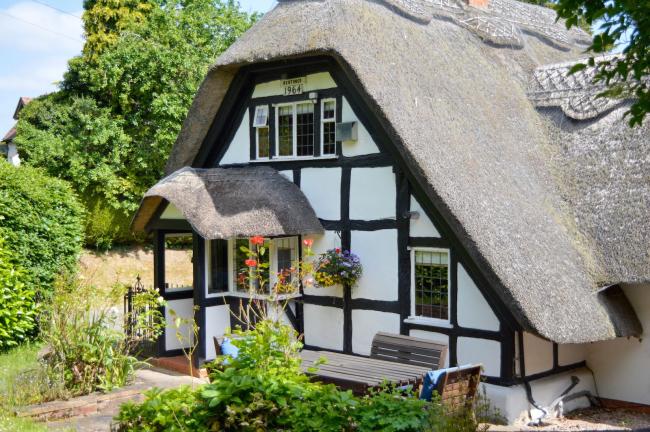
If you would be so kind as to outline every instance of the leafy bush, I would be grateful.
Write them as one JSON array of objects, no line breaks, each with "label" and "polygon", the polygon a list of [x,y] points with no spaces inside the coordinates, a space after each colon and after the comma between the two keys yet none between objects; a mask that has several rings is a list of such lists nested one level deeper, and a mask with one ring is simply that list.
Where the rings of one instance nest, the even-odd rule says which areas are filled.
[{"label": "leafy bush", "polygon": [[132,215],[127,211],[113,207],[100,197],[96,196],[83,197],[83,201],[86,207],[88,214],[86,221],[85,232],[85,241],[87,245],[93,246],[97,249],[104,251],[111,249],[114,243],[121,244],[125,244],[142,241],[143,237],[132,233],[130,229],[130,223]]},{"label": "leafy bush", "polygon": [[[109,298],[91,286],[80,284],[77,280],[61,278],[56,285],[55,292],[46,314],[47,320],[43,330],[44,339],[48,344],[49,353],[43,358],[47,372],[52,383],[61,385],[65,392],[64,396],[73,396],[85,394],[98,390],[106,391],[126,385],[133,377],[138,360],[133,354],[133,347],[122,329],[112,305],[121,299],[124,292],[122,287],[117,286]],[[154,331],[160,330],[159,318],[152,323],[148,320],[134,321],[135,328],[154,325]]]},{"label": "leafy bush", "polygon": [[34,287],[37,297],[48,298],[56,275],[63,271],[72,271],[76,268],[78,256],[81,250],[83,235],[84,211],[68,184],[64,181],[51,178],[39,169],[23,166],[16,168],[4,161],[0,161],[0,237],[5,238],[5,246],[11,253],[16,262],[22,266]]},{"label": "leafy bush", "polygon": [[235,431],[289,430],[294,431],[392,431],[475,430],[475,424],[461,423],[463,427],[455,427],[455,419],[440,420],[444,417],[440,403],[427,403],[400,390],[387,388],[362,397],[355,396],[349,391],[340,391],[335,386],[312,382],[301,372],[298,351],[301,346],[293,329],[281,323],[266,319],[257,323],[253,331],[237,331],[233,343],[240,349],[237,358],[219,357],[212,366],[211,383],[194,389],[186,388],[150,392],[143,404],[124,404],[116,420],[120,431],[210,431],[214,430]]},{"label": "leafy bush", "polygon": [[35,293],[30,284],[24,270],[17,265],[4,244],[4,239],[0,236],[0,352],[4,351],[26,341],[34,334],[36,314]]}]

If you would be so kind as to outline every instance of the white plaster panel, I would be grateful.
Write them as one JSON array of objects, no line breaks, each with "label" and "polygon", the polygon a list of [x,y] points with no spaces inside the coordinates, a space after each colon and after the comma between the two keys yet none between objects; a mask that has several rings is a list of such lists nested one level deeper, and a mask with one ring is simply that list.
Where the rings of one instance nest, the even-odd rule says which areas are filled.
[{"label": "white plaster panel", "polygon": [[[528,401],[524,385],[518,385],[507,387],[481,383],[479,391],[487,396],[492,408],[498,410],[500,415],[504,417],[509,424],[523,425],[530,421],[529,410],[536,410]],[[540,406],[547,406],[563,392],[570,384],[572,375],[578,376],[580,382],[572,391],[572,393],[586,390],[595,395],[594,381],[590,373],[584,369],[580,369],[534,381],[531,384],[533,398]],[[584,397],[565,403],[564,408],[565,413],[588,406],[590,402]],[[550,412],[549,418],[557,417],[558,412]]]},{"label": "white plaster panel", "polygon": [[[324,253],[329,249],[337,248],[341,248],[341,239],[335,231],[326,231],[322,234],[317,234],[305,236],[304,238],[313,240],[312,250],[315,255],[310,259],[315,260],[317,255]],[[342,287],[339,285],[328,287],[304,287],[304,292],[309,295],[335,296],[342,297],[343,293]]]},{"label": "white plaster panel", "polygon": [[309,304],[304,304],[304,338],[305,344],[316,346],[327,349],[343,350],[343,309]]},{"label": "white plaster panel", "polygon": [[414,211],[419,213],[419,219],[410,219],[410,237],[431,237],[440,238],[441,236],[433,223],[417,200],[411,195],[410,202],[410,211]]},{"label": "white plaster panel", "polygon": [[[433,332],[422,330],[409,330],[409,336],[424,339],[430,340],[436,342],[442,343],[449,346],[449,337],[446,335],[441,333]],[[440,368],[449,366],[449,350],[447,349],[444,366],[442,364]]]},{"label": "white plaster panel", "polygon": [[342,96],[342,122],[349,122],[356,121],[358,124],[358,132],[357,141],[347,141],[342,143],[342,152],[344,156],[354,156],[379,153],[380,151],[373,139],[363,124],[359,121],[358,117],[351,107],[346,98]]},{"label": "white plaster panel", "polygon": [[352,289],[352,297],[369,299],[394,301],[398,299],[398,277],[397,230],[392,229],[388,230],[368,231],[351,231],[351,251],[359,256],[363,268],[363,272],[361,277]]},{"label": "white plaster panel", "polygon": [[488,376],[492,376],[496,377],[500,376],[500,370],[501,348],[500,343],[496,341],[483,339],[464,337],[457,338],[457,360],[459,365],[472,364],[482,364],[484,369],[483,373]]},{"label": "white plaster panel", "polygon": [[457,279],[458,287],[457,312],[459,325],[463,327],[495,331],[499,331],[499,321],[482,294],[464,267],[459,262]]},{"label": "white plaster panel", "polygon": [[191,323],[183,324],[178,329],[181,336],[180,341],[177,335],[177,330],[174,324],[174,319],[170,313],[170,309],[174,311],[177,316],[185,320],[193,320],[193,299],[183,299],[181,300],[172,300],[168,301],[168,305],[165,309],[165,317],[167,325],[165,331],[165,344],[166,350],[171,350],[178,349],[190,346],[193,339],[193,333]]},{"label": "white plaster panel", "polygon": [[340,194],[341,168],[306,168],[301,170],[301,189],[309,201],[317,216],[322,219],[331,220],[340,220]]},{"label": "white plaster panel", "polygon": [[525,367],[526,375],[531,375],[552,369],[553,365],[553,347],[551,342],[529,333],[524,332],[524,347]]},{"label": "white plaster panel", "polygon": [[206,312],[205,331],[206,338],[205,342],[206,346],[206,360],[213,360],[216,356],[213,337],[221,337],[230,330],[230,309],[228,305],[205,307]]},{"label": "white plaster panel", "polygon": [[238,163],[248,163],[250,160],[250,142],[249,117],[248,112],[245,112],[241,122],[225,153],[220,161],[220,165],[224,165]]},{"label": "white plaster panel", "polygon": [[383,332],[399,334],[400,330],[400,318],[399,314],[382,312],[377,311],[352,309],[352,348],[354,353],[365,355],[370,354],[372,340],[377,332]]},{"label": "white plaster panel", "polygon": [[351,170],[350,197],[350,218],[361,220],[373,220],[387,218],[395,218],[396,198],[396,192],[395,175],[392,170],[392,167],[383,167],[379,168],[355,168]]},{"label": "white plaster panel", "polygon": [[650,374],[649,370],[650,360],[650,284],[640,285],[623,286],[623,290],[635,311],[644,331],[640,340],[633,338],[622,338],[590,344],[587,356],[587,363],[594,371],[601,397],[650,405]]},{"label": "white plaster panel", "polygon": [[160,217],[160,219],[185,219],[184,215],[182,213],[174,204],[170,203],[168,205],[163,212]]},{"label": "white plaster panel", "polygon": [[14,166],[20,166],[21,162],[19,154],[16,145],[12,143],[9,143],[8,146],[7,157],[7,161]]},{"label": "white plaster panel", "polygon": [[[310,74],[305,76],[304,95],[305,93],[305,99],[309,98],[307,92],[311,91],[331,88],[335,88],[336,84],[331,76],[328,72],[318,72],[320,73]],[[264,83],[261,83],[256,86],[253,92],[252,98],[256,98],[281,95],[284,95],[284,88],[282,84],[282,80],[275,80]]]},{"label": "white plaster panel", "polygon": [[587,346],[583,344],[558,344],[558,365],[563,366],[573,364],[583,361],[586,359]]},{"label": "white plaster panel", "polygon": [[279,173],[292,182],[293,182],[293,170],[282,170],[284,171],[279,171]]}]

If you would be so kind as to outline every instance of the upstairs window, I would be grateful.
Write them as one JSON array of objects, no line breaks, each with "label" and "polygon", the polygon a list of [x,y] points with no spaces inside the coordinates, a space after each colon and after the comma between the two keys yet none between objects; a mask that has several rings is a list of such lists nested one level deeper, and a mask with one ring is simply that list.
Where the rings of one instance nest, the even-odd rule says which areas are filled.
[{"label": "upstairs window", "polygon": [[411,313],[413,318],[431,321],[449,321],[449,250],[444,250],[419,248],[412,251],[412,302]]},{"label": "upstairs window", "polygon": [[314,104],[310,101],[306,102],[292,103],[278,105],[276,111],[276,120],[277,128],[276,135],[278,146],[275,157],[291,157],[314,156]]},{"label": "upstairs window", "polygon": [[322,144],[321,153],[323,155],[334,155],[336,152],[336,140],[335,136],[336,122],[336,99],[326,99],[321,101],[321,140]]},{"label": "upstairs window", "polygon": [[268,158],[270,153],[269,125],[268,121],[269,113],[269,105],[259,105],[255,109],[253,125],[256,130],[256,140],[257,158]]}]

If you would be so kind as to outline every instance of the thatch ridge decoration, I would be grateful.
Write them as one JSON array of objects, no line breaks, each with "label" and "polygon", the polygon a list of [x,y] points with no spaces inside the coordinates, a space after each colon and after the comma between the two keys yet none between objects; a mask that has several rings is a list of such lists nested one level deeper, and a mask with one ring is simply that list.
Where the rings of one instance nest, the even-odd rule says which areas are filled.
[{"label": "thatch ridge decoration", "polygon": [[228,168],[199,169],[184,167],[161,180],[146,192],[144,199],[132,223],[133,230],[143,232],[163,199],[175,205],[180,211],[195,231],[205,239],[226,239],[259,235],[272,237],[286,235],[320,233],[324,230],[308,200],[296,185],[270,167]]}]

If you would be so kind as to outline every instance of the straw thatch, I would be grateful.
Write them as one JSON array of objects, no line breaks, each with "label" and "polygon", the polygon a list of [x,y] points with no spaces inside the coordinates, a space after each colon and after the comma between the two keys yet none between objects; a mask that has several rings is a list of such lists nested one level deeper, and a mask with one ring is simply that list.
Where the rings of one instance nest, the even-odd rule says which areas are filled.
[{"label": "straw thatch", "polygon": [[309,233],[321,233],[323,229],[310,204],[297,186],[269,167],[261,167],[222,169],[196,169],[185,167],[162,179],[146,193],[140,208],[134,218],[132,226],[134,230],[143,231],[163,199],[175,205],[198,234],[207,239],[227,239],[235,237],[295,235]]},{"label": "straw thatch", "polygon": [[[611,317],[612,310],[598,293],[603,258],[591,246],[593,240],[576,226],[573,210],[558,190],[558,182],[566,178],[565,171],[553,168],[551,127],[526,97],[526,86],[534,69],[543,64],[576,59],[587,37],[578,30],[567,31],[549,10],[508,0],[491,0],[488,10],[467,7],[461,0],[315,0],[281,2],[219,58],[200,88],[168,162],[168,172],[192,163],[233,76],[242,65],[296,57],[328,54],[338,61],[369,102],[369,109],[385,123],[400,152],[431,199],[444,203],[439,206],[446,220],[524,329],[560,343],[578,343],[640,333],[638,325],[620,325]],[[617,318],[626,321],[625,314],[613,312]]]}]

